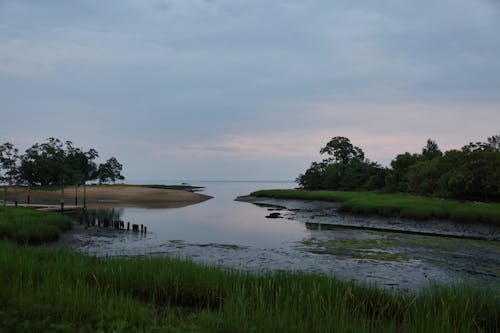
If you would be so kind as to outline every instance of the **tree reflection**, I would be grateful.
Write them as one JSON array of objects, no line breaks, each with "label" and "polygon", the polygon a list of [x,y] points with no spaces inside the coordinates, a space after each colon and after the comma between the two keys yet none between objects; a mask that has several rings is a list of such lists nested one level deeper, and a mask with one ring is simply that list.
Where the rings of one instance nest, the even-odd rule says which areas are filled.
[{"label": "tree reflection", "polygon": [[123,208],[103,208],[99,209],[87,209],[82,211],[79,217],[79,224],[87,224],[88,226],[109,227],[113,227],[113,222],[120,221],[123,213]]}]

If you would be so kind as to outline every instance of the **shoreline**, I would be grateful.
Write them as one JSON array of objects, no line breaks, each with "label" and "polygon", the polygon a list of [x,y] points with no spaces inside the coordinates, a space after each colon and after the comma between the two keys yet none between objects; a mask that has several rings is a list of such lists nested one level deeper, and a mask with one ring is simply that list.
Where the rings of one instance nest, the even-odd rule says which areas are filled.
[{"label": "shoreline", "polygon": [[[203,202],[212,198],[211,196],[181,189],[150,188],[146,185],[142,186],[134,185],[86,185],[86,207],[91,208],[122,207],[165,208],[178,208]],[[17,192],[18,204],[26,204],[29,196],[30,198],[30,204],[51,205],[59,205],[61,202],[61,190],[49,190],[29,189],[25,187],[18,187]],[[66,205],[83,206],[83,201],[84,191],[83,186],[69,186],[64,188],[64,201]],[[11,186],[7,191],[7,200],[14,201],[16,194],[16,190]]]},{"label": "shoreline", "polygon": [[[236,197],[236,201],[245,202],[260,206],[279,209],[287,212],[282,217],[302,222],[314,229],[333,229],[337,228],[367,230],[383,232],[409,234],[425,236],[475,240],[494,241],[500,241],[500,228],[494,225],[479,223],[472,224],[440,219],[420,220],[406,217],[390,216],[384,216],[376,214],[355,214],[339,210],[341,203],[333,201],[297,199],[270,197],[259,197],[247,195]],[[345,214],[349,214],[355,217],[348,222],[340,217]]]},{"label": "shoreline", "polygon": [[441,199],[417,196],[404,193],[382,193],[371,191],[310,191],[293,189],[277,190],[262,190],[254,192],[247,196],[240,198],[250,200],[254,198],[295,199],[299,200],[312,201],[337,202],[339,211],[360,215],[371,215],[385,217],[409,218],[422,221],[449,220],[457,223],[476,224],[486,224],[496,227],[500,227],[500,203],[464,202],[448,199]]}]

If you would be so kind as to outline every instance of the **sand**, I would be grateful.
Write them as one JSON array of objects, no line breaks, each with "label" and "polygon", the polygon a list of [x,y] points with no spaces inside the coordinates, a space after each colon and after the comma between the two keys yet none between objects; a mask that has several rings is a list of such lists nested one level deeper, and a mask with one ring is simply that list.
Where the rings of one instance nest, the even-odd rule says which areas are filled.
[{"label": "sand", "polygon": [[[169,208],[186,206],[202,202],[211,198],[210,196],[183,190],[155,189],[138,186],[122,185],[88,185],[86,188],[86,203],[88,208],[107,207],[135,207],[158,208]],[[20,187],[17,191],[18,203],[26,203],[29,192],[30,199],[30,204],[60,204],[61,200],[61,190],[54,191],[36,190],[31,189],[28,193],[27,187]],[[83,205],[83,186],[78,187],[77,192],[74,186],[64,188],[64,201],[66,205],[75,205],[75,195],[78,201],[78,205]],[[14,201],[15,196],[15,192],[14,188],[8,188],[8,200]],[[0,192],[0,200],[4,194]]]}]

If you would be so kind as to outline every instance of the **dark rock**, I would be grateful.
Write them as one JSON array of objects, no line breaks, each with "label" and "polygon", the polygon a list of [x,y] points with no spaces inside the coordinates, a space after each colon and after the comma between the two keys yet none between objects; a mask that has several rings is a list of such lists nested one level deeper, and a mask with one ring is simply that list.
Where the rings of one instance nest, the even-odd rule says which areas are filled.
[{"label": "dark rock", "polygon": [[281,214],[276,212],[272,213],[270,213],[270,214],[265,217],[267,218],[282,218]]}]

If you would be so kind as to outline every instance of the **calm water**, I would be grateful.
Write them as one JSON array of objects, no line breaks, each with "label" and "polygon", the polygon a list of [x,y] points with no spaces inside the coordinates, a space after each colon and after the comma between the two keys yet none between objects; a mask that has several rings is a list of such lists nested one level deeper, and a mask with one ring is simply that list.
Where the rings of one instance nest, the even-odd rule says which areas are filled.
[{"label": "calm water", "polygon": [[[112,215],[126,222],[147,225],[148,234],[118,231],[108,228],[91,227],[84,229],[78,228],[64,240],[79,251],[100,256],[115,255],[167,255],[254,272],[284,270],[316,272],[397,289],[419,289],[433,283],[449,283],[462,282],[487,283],[498,286],[500,262],[500,242],[442,238],[336,227],[326,229],[324,223],[339,223],[349,225],[379,224],[384,223],[393,225],[402,222],[396,219],[364,218],[337,214],[333,203],[308,203],[296,201],[278,201],[273,203],[289,208],[279,211],[285,218],[268,220],[269,208],[249,203],[234,201],[236,197],[259,189],[282,188],[293,188],[297,184],[290,182],[208,182],[192,184],[206,187],[204,193],[215,197],[200,204],[181,208],[161,209],[123,208],[92,213]],[[445,225],[449,230],[454,226]]]}]

